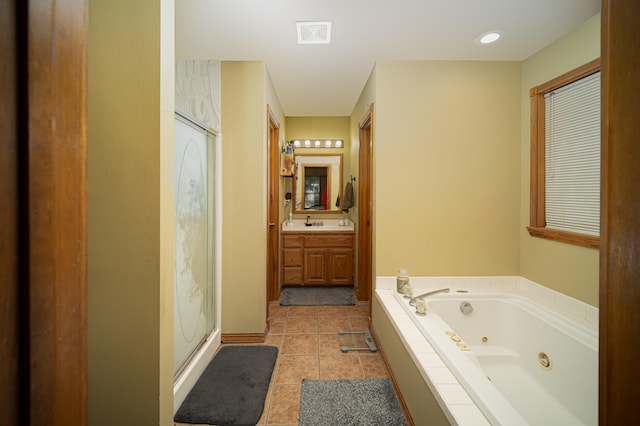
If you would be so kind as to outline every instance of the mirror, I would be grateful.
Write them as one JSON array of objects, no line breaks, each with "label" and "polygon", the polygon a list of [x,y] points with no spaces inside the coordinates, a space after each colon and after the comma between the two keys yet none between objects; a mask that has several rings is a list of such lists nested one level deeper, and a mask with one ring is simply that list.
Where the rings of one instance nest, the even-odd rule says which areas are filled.
[{"label": "mirror", "polygon": [[299,154],[295,156],[296,166],[294,200],[294,213],[308,213],[341,212],[340,201],[342,197],[342,154],[326,155],[311,155]]}]

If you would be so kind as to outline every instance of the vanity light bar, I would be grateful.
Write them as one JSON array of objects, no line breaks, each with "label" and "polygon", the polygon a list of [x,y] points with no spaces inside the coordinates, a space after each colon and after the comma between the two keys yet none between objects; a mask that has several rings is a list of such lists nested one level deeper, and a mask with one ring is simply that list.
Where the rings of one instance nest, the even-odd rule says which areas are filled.
[{"label": "vanity light bar", "polygon": [[343,148],[344,145],[342,140],[321,140],[319,139],[315,140],[308,139],[304,140],[293,140],[288,142],[296,148]]}]

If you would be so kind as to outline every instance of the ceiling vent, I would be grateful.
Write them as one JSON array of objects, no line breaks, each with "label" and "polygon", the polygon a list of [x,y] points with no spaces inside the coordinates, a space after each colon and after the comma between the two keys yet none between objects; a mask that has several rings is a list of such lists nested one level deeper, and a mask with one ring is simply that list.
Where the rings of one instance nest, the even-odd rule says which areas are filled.
[{"label": "ceiling vent", "polygon": [[296,24],[297,28],[298,44],[330,44],[331,28],[331,22],[324,21],[322,22],[297,22]]}]

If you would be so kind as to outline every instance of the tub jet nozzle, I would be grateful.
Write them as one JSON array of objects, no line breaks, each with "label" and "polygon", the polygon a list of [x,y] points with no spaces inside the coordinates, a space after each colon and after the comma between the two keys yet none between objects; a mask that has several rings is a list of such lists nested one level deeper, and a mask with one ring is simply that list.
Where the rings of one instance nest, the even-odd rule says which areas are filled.
[{"label": "tub jet nozzle", "polygon": [[468,302],[465,301],[460,304],[460,310],[463,314],[467,315],[471,313],[474,309],[472,305]]}]

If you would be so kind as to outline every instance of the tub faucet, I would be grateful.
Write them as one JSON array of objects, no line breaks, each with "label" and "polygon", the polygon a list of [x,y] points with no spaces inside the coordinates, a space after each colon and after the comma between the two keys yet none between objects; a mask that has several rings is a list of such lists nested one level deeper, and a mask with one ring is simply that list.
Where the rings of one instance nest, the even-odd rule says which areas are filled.
[{"label": "tub faucet", "polygon": [[449,293],[450,289],[451,288],[442,288],[444,289],[435,290],[416,296],[411,299],[410,300],[409,305],[411,306],[415,306],[416,304],[416,300],[426,298],[426,297],[441,293]]}]

